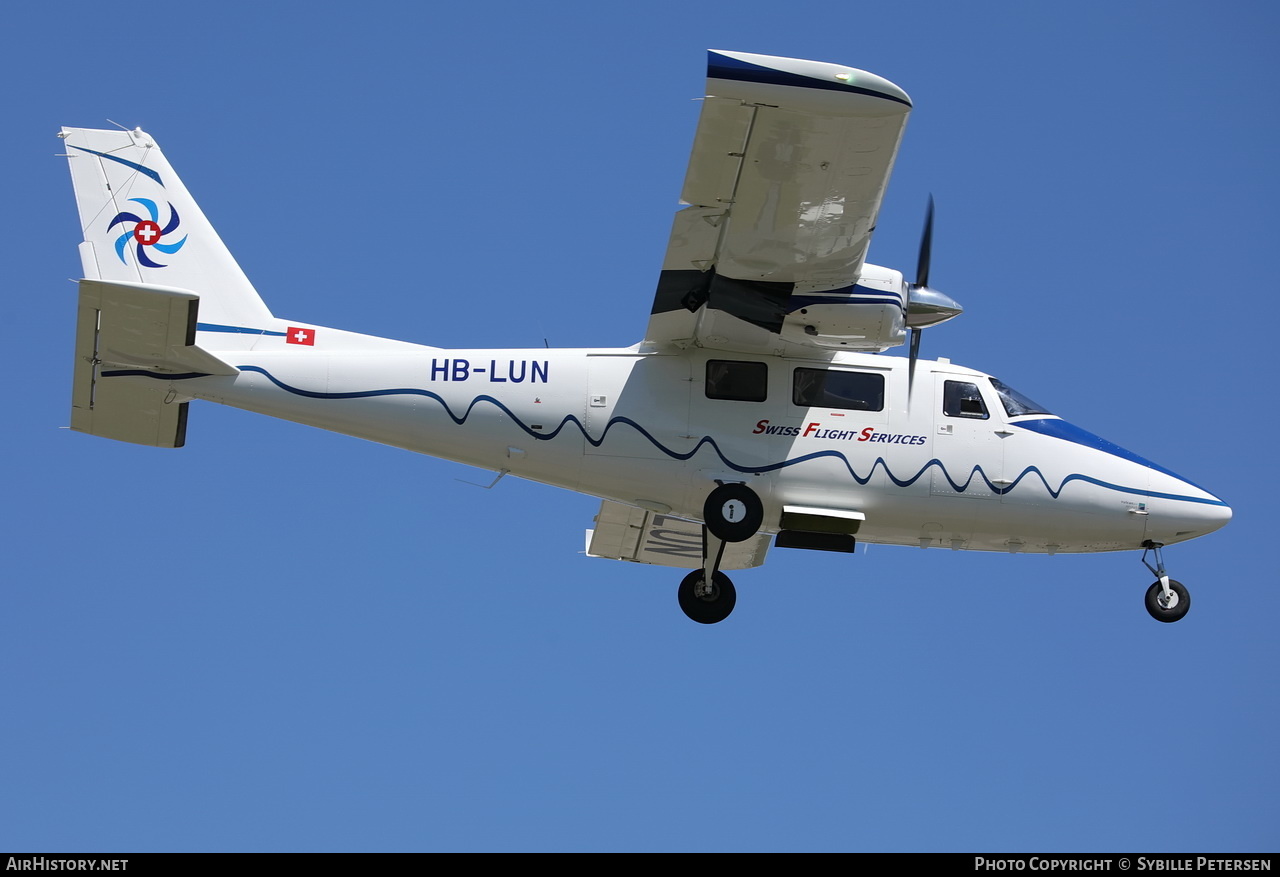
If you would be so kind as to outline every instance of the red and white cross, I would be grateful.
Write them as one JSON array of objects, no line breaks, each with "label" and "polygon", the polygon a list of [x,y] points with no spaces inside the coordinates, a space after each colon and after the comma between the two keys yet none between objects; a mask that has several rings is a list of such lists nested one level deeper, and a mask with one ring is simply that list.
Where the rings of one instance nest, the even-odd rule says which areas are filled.
[{"label": "red and white cross", "polygon": [[286,333],[286,342],[292,344],[298,344],[310,346],[314,346],[315,342],[315,330],[307,328],[289,327]]},{"label": "red and white cross", "polygon": [[148,220],[144,220],[137,223],[133,232],[133,236],[138,243],[145,245],[150,245],[158,242],[162,234],[162,230],[156,222]]}]

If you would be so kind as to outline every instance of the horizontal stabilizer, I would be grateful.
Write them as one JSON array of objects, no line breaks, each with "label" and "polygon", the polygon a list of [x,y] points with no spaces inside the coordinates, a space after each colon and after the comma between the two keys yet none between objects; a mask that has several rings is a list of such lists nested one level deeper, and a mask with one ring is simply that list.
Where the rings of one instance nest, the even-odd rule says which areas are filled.
[{"label": "horizontal stabilizer", "polygon": [[[690,569],[702,567],[702,524],[605,500],[595,520],[595,530],[587,530],[587,552],[589,556]],[[752,568],[762,564],[769,547],[770,535],[762,533],[740,543],[726,543],[720,569],[729,570]]]},{"label": "horizontal stabilizer", "polygon": [[186,403],[173,401],[171,387],[156,376],[235,375],[238,370],[194,344],[200,296],[189,291],[153,285],[81,280],[76,336],[71,427],[78,431],[128,442],[163,447],[181,447],[185,438]]}]

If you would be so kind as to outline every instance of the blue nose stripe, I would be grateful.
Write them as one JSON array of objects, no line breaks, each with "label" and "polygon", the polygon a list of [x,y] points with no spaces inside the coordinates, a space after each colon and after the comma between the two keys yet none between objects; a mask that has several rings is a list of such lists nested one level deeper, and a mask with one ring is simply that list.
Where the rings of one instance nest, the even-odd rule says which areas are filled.
[{"label": "blue nose stripe", "polygon": [[1043,435],[1071,442],[1083,446],[1095,449],[1170,476],[1206,492],[1211,492],[1178,474],[1143,457],[1059,418],[1044,418],[1040,419],[1016,421],[1010,425]]}]

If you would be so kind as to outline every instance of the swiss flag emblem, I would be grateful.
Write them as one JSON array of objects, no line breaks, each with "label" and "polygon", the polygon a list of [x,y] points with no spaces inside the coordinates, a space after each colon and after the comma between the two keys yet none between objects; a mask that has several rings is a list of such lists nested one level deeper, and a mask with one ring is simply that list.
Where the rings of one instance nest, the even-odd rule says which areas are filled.
[{"label": "swiss flag emblem", "polygon": [[286,333],[286,339],[287,343],[314,346],[315,342],[315,330],[313,329],[294,327],[289,327]]}]

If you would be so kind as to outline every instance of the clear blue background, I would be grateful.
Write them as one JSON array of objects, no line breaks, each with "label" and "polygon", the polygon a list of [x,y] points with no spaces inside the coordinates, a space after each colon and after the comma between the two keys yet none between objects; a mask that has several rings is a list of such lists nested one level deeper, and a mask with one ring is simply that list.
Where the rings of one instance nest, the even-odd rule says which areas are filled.
[{"label": "clear blue background", "polygon": [[[4,544],[0,613],[0,849],[48,851],[251,850],[692,851],[1277,851],[1278,844],[1275,407],[1278,7],[1264,2],[891,3],[735,2],[403,4],[349,3],[89,4],[17,4],[5,11],[3,264]],[[67,430],[79,230],[57,126],[141,125],[156,137],[274,311],[284,317],[443,346],[627,346],[642,333],[695,125],[708,47],[848,62],[898,82],[916,102],[870,258],[912,273],[925,199],[938,198],[932,282],[967,306],[965,317],[926,333],[923,352],[989,371],[1073,421],[1211,488],[1236,509],[1225,531],[1166,552],[1172,573],[1193,590],[1194,610],[1176,626],[1149,620],[1141,599],[1151,579],[1135,553],[1047,558],[877,547],[853,557],[775,550],[764,568],[738,574],[738,611],[714,628],[692,624],[676,608],[677,572],[581,556],[596,500],[510,479],[487,492],[488,473],[210,405],[193,406],[187,448],[169,452],[94,439]]]}]

